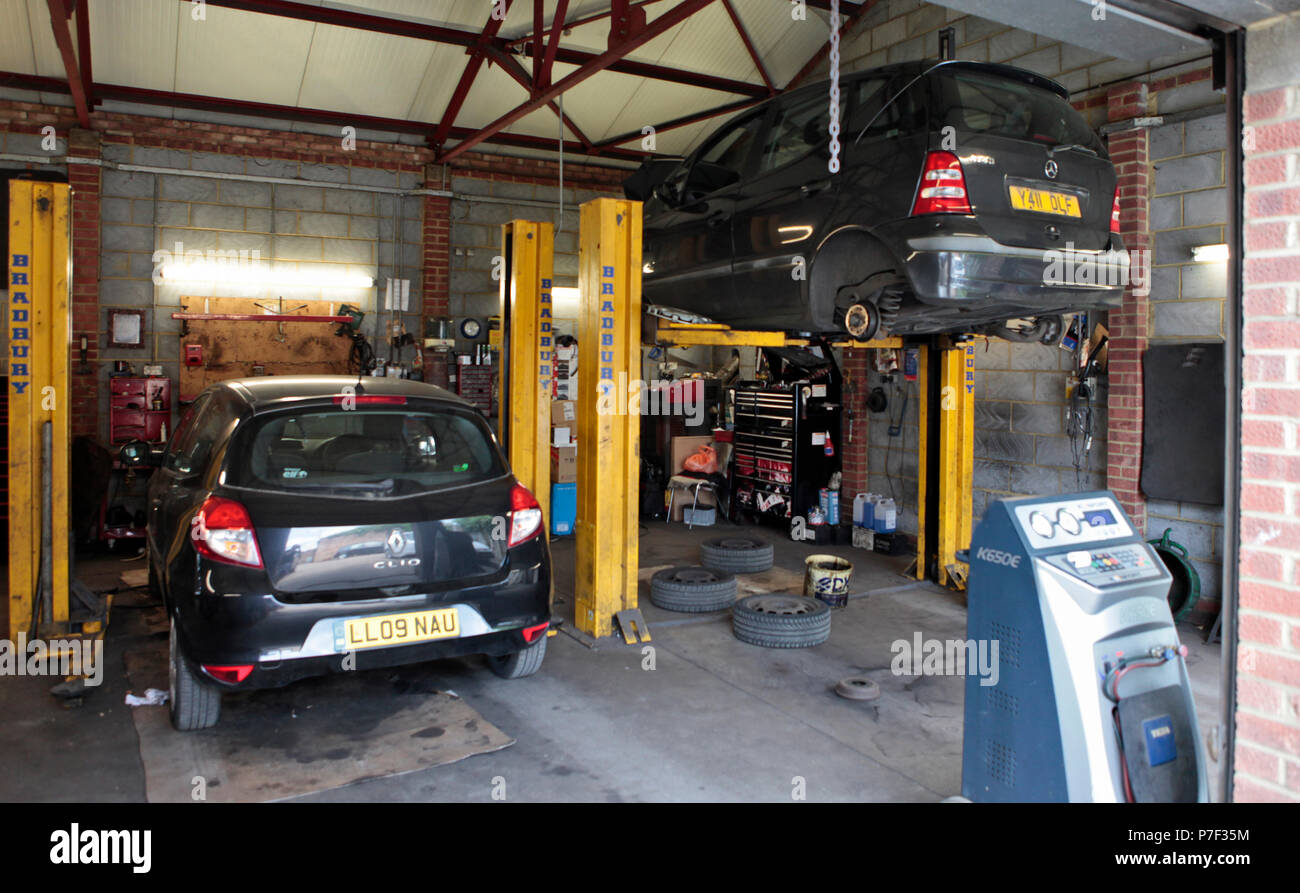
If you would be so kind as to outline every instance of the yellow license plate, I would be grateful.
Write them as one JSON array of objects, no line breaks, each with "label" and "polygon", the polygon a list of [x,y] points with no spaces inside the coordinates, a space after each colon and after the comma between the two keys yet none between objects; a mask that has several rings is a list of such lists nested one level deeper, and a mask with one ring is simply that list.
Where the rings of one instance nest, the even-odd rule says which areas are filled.
[{"label": "yellow license plate", "polygon": [[349,651],[369,648],[393,646],[461,636],[461,632],[457,608],[448,608],[387,615],[380,615],[342,621],[341,636],[336,635],[336,650]]},{"label": "yellow license plate", "polygon": [[1074,195],[1048,190],[1017,186],[1009,186],[1012,207],[1015,209],[1078,218],[1082,216],[1078,198]]}]

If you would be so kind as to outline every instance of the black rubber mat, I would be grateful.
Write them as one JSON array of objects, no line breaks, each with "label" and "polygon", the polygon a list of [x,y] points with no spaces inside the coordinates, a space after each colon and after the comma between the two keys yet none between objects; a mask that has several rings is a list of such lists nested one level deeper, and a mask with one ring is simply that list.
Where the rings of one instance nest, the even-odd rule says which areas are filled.
[{"label": "black rubber mat", "polygon": [[1144,423],[1141,489],[1148,498],[1216,505],[1223,504],[1225,415],[1224,345],[1220,342],[1153,346],[1146,351],[1144,362]]}]

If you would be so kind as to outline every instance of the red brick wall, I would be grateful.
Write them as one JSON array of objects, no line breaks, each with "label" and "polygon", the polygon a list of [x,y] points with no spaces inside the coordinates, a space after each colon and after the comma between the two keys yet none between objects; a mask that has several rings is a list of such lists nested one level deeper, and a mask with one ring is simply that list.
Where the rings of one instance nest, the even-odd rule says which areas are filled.
[{"label": "red brick wall", "polygon": [[[1135,294],[1130,287],[1125,292],[1122,306],[1109,312],[1109,373],[1107,471],[1107,484],[1132,518],[1138,530],[1146,529],[1146,502],[1139,488],[1143,421],[1142,356],[1147,347],[1149,332],[1148,297]],[[1108,148],[1117,173],[1120,196],[1122,240],[1129,251],[1150,249],[1149,221],[1150,175],[1147,129],[1133,129],[1110,134]],[[1147,114],[1149,93],[1145,84],[1128,83],[1113,87],[1107,94],[1107,120],[1120,121]]]},{"label": "red brick wall", "polygon": [[422,289],[423,303],[422,313],[426,317],[446,316],[448,312],[450,260],[450,199],[442,196],[424,196]]},{"label": "red brick wall", "polygon": [[[841,431],[842,443],[841,520],[851,520],[855,494],[868,491],[868,435],[869,413],[866,407],[866,398],[870,390],[867,377],[869,350],[846,348],[843,352],[841,371],[844,377],[844,412]],[[852,421],[852,432],[850,440],[850,417]]]},{"label": "red brick wall", "polygon": [[1246,95],[1244,143],[1245,211],[1241,530],[1239,565],[1237,698],[1234,800],[1300,802],[1300,520],[1300,246],[1300,95],[1300,88],[1292,86]]},{"label": "red brick wall", "polygon": [[[69,163],[67,171],[72,192],[72,246],[73,279],[72,284],[73,365],[71,420],[72,435],[96,437],[98,430],[98,404],[95,371],[98,367],[98,339],[96,335],[100,328],[98,284],[100,253],[100,191],[101,169],[98,165]],[[100,155],[100,138],[98,133],[74,128],[68,135],[68,156],[98,159]],[[87,371],[82,373],[78,345],[82,334],[87,337]]]}]

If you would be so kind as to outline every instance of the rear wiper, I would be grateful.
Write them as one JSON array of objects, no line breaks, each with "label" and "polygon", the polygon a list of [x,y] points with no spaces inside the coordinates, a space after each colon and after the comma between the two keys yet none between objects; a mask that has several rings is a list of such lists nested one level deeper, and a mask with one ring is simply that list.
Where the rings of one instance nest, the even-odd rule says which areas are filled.
[{"label": "rear wiper", "polygon": [[1081,150],[1087,152],[1095,157],[1099,155],[1096,150],[1086,145],[1075,143],[1069,144],[1061,144],[1053,146],[1049,153],[1053,154],[1060,151]]}]

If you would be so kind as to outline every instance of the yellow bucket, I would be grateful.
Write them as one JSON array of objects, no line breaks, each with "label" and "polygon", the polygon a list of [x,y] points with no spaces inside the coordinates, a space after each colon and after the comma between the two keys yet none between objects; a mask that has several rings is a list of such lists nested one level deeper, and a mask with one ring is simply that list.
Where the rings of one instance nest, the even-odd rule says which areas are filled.
[{"label": "yellow bucket", "polygon": [[846,560],[834,555],[816,554],[808,556],[805,560],[806,570],[804,586],[804,596],[816,598],[834,607],[841,607],[847,604],[849,580],[854,566]]}]

